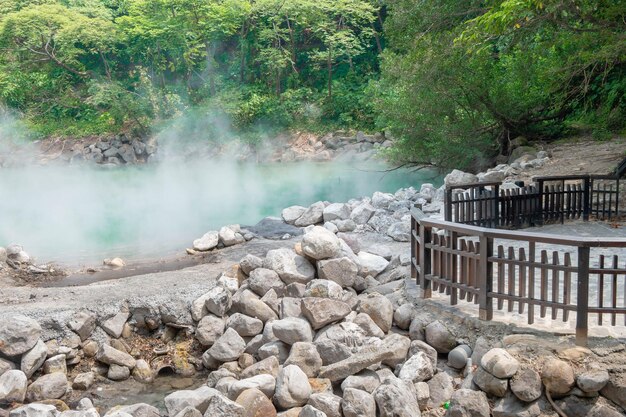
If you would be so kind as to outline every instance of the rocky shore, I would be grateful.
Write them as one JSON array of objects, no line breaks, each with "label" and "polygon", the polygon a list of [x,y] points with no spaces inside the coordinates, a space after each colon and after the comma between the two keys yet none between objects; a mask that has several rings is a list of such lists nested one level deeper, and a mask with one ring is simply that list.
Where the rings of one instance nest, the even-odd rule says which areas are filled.
[{"label": "rocky shore", "polygon": [[[342,203],[317,202],[308,207],[292,206],[282,211],[282,218],[268,219],[249,230],[233,225],[205,233],[188,251],[192,257],[208,252],[227,253],[240,246],[246,255],[224,266],[217,276],[193,273],[187,285],[179,279],[158,298],[119,293],[110,297],[95,287],[93,306],[85,299],[79,309],[58,307],[53,311],[0,308],[0,405],[10,417],[109,417],[324,416],[498,416],[621,416],[626,390],[626,350],[620,341],[598,341],[588,349],[573,347],[572,338],[538,331],[528,335],[513,326],[470,318],[429,300],[416,299],[414,281],[410,277],[409,233],[411,207],[418,203],[430,215],[441,216],[443,191],[425,183],[419,191],[411,188]],[[205,384],[195,389],[179,389],[163,397],[160,408],[146,402],[99,407],[99,387],[131,379],[148,385],[170,372],[182,378],[208,373]],[[476,176],[456,170],[445,178],[446,184],[511,179],[530,167],[548,163],[547,155],[531,155]],[[9,257],[29,256],[12,246]],[[274,246],[264,243],[268,235],[278,240]]]}]

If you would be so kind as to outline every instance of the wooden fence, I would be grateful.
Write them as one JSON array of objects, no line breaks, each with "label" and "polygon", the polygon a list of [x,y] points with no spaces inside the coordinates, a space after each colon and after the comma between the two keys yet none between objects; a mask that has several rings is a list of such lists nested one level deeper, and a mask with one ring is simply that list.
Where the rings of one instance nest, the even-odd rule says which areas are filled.
[{"label": "wooden fence", "polygon": [[[424,298],[430,298],[433,291],[448,294],[453,305],[463,300],[477,304],[480,319],[492,320],[494,308],[527,315],[527,322],[532,325],[536,316],[545,317],[550,309],[551,319],[569,320],[570,312],[576,312],[576,344],[583,346],[587,344],[589,314],[596,314],[599,325],[605,324],[604,318],[608,316],[611,324],[616,326],[618,315],[626,326],[626,263],[616,255],[607,256],[602,249],[626,248],[626,238],[593,238],[558,236],[522,231],[505,231],[425,218],[417,208],[412,213],[412,276],[417,279]],[[494,215],[493,199],[484,198],[483,213],[501,222],[504,217]],[[573,198],[563,194],[566,201]],[[579,207],[577,200],[571,207]],[[559,216],[566,216],[561,210]]]},{"label": "wooden fence", "polygon": [[485,227],[515,229],[580,218],[587,220],[592,217],[604,220],[614,220],[626,212],[625,192],[620,193],[620,186],[624,185],[617,176],[584,175],[580,176],[538,177],[533,179],[535,184],[517,188],[505,188],[500,182],[465,184],[446,188],[444,207],[445,221]]}]

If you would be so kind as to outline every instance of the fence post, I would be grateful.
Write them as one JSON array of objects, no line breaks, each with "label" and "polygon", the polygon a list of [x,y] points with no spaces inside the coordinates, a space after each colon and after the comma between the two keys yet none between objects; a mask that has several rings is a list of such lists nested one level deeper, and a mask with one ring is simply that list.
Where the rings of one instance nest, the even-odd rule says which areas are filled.
[{"label": "fence post", "polygon": [[578,247],[578,267],[577,290],[577,307],[576,330],[576,345],[586,347],[588,339],[588,314],[589,292],[589,271],[590,251],[590,247]]},{"label": "fence post", "polygon": [[590,176],[583,177],[583,220],[588,222],[591,208],[591,185]]},{"label": "fence post", "polygon": [[538,224],[534,224],[543,226],[545,222],[544,216],[543,205],[543,193],[544,181],[539,179],[538,184],[538,195],[537,199],[538,201],[537,211],[533,217],[538,218]]},{"label": "fence post", "polygon": [[432,294],[431,281],[426,279],[426,275],[431,273],[431,249],[426,247],[426,243],[431,243],[431,238],[432,232],[430,228],[426,229],[423,225],[420,225],[419,230],[419,236],[420,240],[419,245],[419,257],[420,261],[419,282],[422,298],[431,298]]},{"label": "fence post", "polygon": [[419,253],[419,235],[416,239],[416,232],[419,233],[419,229],[418,222],[412,214],[411,216],[411,252],[411,278],[416,279],[416,283],[419,284],[417,271],[417,265]]},{"label": "fence post", "polygon": [[493,278],[493,264],[487,259],[493,255],[493,240],[484,235],[480,237],[480,246],[478,279],[479,291],[479,320],[491,320],[493,316],[493,300],[489,293],[492,292]]},{"label": "fence post", "polygon": [[452,221],[452,189],[447,187],[446,188],[444,198],[444,219],[447,221]]},{"label": "fence post", "polygon": [[495,192],[494,201],[494,208],[493,212],[494,220],[494,227],[499,228],[500,224],[500,214],[499,216],[500,208],[500,191],[499,184],[494,185],[494,194]]}]

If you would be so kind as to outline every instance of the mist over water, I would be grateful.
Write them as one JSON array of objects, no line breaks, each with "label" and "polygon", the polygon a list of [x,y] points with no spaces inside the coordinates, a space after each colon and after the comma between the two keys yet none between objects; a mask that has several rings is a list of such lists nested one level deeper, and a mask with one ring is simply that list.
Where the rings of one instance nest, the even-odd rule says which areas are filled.
[{"label": "mist over water", "polygon": [[319,200],[340,202],[381,191],[393,192],[400,188],[433,181],[434,172],[400,170],[386,173],[378,171],[386,168],[380,163],[371,162],[352,164],[344,162],[260,164],[231,162],[226,158],[221,160],[166,158],[155,164],[107,168],[93,164],[69,165],[62,163],[43,166],[23,163],[0,168],[0,247],[19,242],[39,262],[53,261],[71,264],[89,264],[101,262],[103,258],[118,256],[128,259],[150,258],[181,252],[205,232],[229,224],[253,225],[267,215],[280,216],[281,209],[293,204],[308,205]]}]

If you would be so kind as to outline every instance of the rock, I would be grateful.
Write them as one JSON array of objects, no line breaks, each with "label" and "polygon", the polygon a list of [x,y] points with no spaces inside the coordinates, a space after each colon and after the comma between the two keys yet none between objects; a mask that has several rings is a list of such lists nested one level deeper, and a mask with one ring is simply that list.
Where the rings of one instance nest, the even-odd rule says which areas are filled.
[{"label": "rock", "polygon": [[370,275],[374,278],[386,269],[389,263],[387,260],[380,256],[371,254],[367,252],[360,251],[357,256],[358,261],[361,267],[360,274],[364,276]]},{"label": "rock", "polygon": [[398,378],[412,382],[423,382],[433,377],[434,371],[431,361],[425,353],[421,351],[410,357],[403,365],[398,375]]},{"label": "rock", "polygon": [[300,411],[298,415],[298,417],[327,417],[326,414],[319,410],[309,405],[305,405]]},{"label": "rock", "polygon": [[239,225],[235,226],[225,226],[220,229],[218,233],[219,241],[226,247],[232,246],[238,244],[243,243],[245,240],[241,234],[236,231],[240,230]]},{"label": "rock", "polygon": [[338,396],[331,393],[315,393],[311,395],[307,405],[313,407],[320,411],[329,417],[342,417],[341,402],[342,398]]},{"label": "rock", "polygon": [[519,362],[505,350],[500,348],[494,348],[487,352],[482,358],[480,364],[489,373],[498,378],[510,378],[516,373],[519,368]]},{"label": "rock", "polygon": [[296,220],[302,216],[306,212],[307,208],[300,206],[291,206],[286,208],[281,211],[281,216],[286,223],[290,224],[294,224]]},{"label": "rock", "polygon": [[82,342],[90,337],[96,326],[96,317],[93,313],[83,310],[76,313],[73,317],[67,324],[69,328],[79,335]]},{"label": "rock", "polygon": [[203,386],[194,390],[184,390],[176,391],[168,395],[163,399],[169,416],[174,416],[186,407],[192,407],[203,413],[206,411],[210,400],[213,396],[220,395],[218,391],[212,388],[205,386]]},{"label": "rock", "polygon": [[507,396],[497,401],[496,402],[492,413],[493,417],[538,417],[541,413],[538,402],[527,403],[521,402],[513,395],[507,395]]},{"label": "rock", "polygon": [[193,241],[193,249],[197,251],[208,251],[218,246],[219,240],[219,233],[216,231],[210,231],[205,233],[202,237]]},{"label": "rock", "polygon": [[471,348],[466,345],[460,345],[452,349],[448,354],[447,365],[455,369],[462,369],[466,367],[467,361],[471,355]]},{"label": "rock", "polygon": [[412,303],[405,303],[396,309],[393,315],[393,321],[398,328],[405,330],[409,330],[411,323],[417,312],[415,308]]},{"label": "rock", "polygon": [[246,275],[250,275],[250,274],[254,269],[262,267],[264,261],[260,258],[251,254],[247,254],[245,257],[240,260],[239,265],[242,270]]},{"label": "rock", "polygon": [[473,174],[454,169],[452,172],[445,176],[444,180],[445,186],[454,186],[466,184],[472,184],[478,182],[478,178]]},{"label": "rock", "polygon": [[265,322],[276,319],[277,317],[276,313],[266,304],[262,301],[252,292],[244,289],[244,290],[238,292],[233,296],[232,311],[241,313],[248,316],[256,318],[265,323]]},{"label": "rock", "polygon": [[394,369],[399,365],[405,362],[407,357],[411,342],[409,338],[397,333],[390,333],[390,335],[384,339],[384,343],[389,344],[393,344],[395,348],[394,353],[390,358],[383,359],[383,364],[393,369]]},{"label": "rock", "polygon": [[6,359],[2,358],[0,358],[0,376],[4,374],[6,372],[13,369],[17,369],[17,366],[12,362]]},{"label": "rock", "polygon": [[116,365],[117,364],[111,364],[107,374],[107,378],[116,381],[122,381],[128,379],[130,376],[130,370],[128,367]]},{"label": "rock", "polygon": [[527,402],[531,402],[536,400],[542,395],[542,384],[540,375],[535,371],[529,368],[522,368],[511,378],[510,385],[511,390],[516,397],[522,401]]},{"label": "rock", "polygon": [[252,377],[233,382],[228,389],[228,397],[236,399],[241,393],[248,389],[254,388],[260,390],[267,398],[271,398],[274,395],[276,383],[276,379],[271,375],[265,374],[261,374]]},{"label": "rock", "polygon": [[33,348],[41,336],[42,329],[36,321],[23,315],[18,314],[11,315],[0,320],[0,353],[9,356],[15,356],[23,354]]},{"label": "rock", "polygon": [[323,213],[323,218],[325,222],[336,220],[347,220],[350,216],[351,212],[349,206],[345,204],[341,203],[332,203],[324,208]]},{"label": "rock", "polygon": [[250,274],[250,276],[247,282],[251,290],[261,297],[265,295],[270,289],[274,289],[277,294],[282,294],[285,286],[285,284],[276,272],[270,269],[262,268],[255,268]]},{"label": "rock", "polygon": [[174,417],[201,417],[203,416],[201,412],[196,409],[192,407],[189,406],[184,408]]},{"label": "rock", "polygon": [[376,417],[376,403],[373,396],[369,393],[364,391],[352,388],[348,388],[343,390],[342,411],[344,417]]},{"label": "rock", "polygon": [[295,342],[292,346],[288,357],[283,366],[294,365],[298,366],[309,378],[316,377],[322,365],[322,360],[316,348],[312,343],[304,342]]},{"label": "rock", "polygon": [[44,342],[40,338],[33,347],[21,357],[21,369],[24,374],[29,378],[42,366],[47,356],[47,348]]},{"label": "rock", "polygon": [[224,333],[225,325],[224,319],[211,314],[203,317],[200,321],[197,326],[195,335],[198,341],[204,346],[212,346],[219,337]]},{"label": "rock", "polygon": [[357,206],[353,209],[350,215],[350,219],[356,223],[357,225],[362,224],[366,224],[375,212],[377,210],[367,202],[363,202]]},{"label": "rock", "polygon": [[363,330],[367,336],[380,338],[384,338],[385,334],[371,318],[368,314],[364,313],[360,313],[354,318],[353,323],[357,324]]},{"label": "rock", "polygon": [[51,399],[58,399],[64,396],[68,387],[68,382],[65,374],[61,373],[54,373],[50,374],[47,374],[40,377],[28,386],[26,397],[29,402],[39,401]]},{"label": "rock", "polygon": [[430,396],[426,405],[431,408],[437,408],[450,399],[454,391],[454,383],[452,378],[447,372],[437,372],[427,383]]},{"label": "rock", "polygon": [[386,234],[396,241],[403,242],[409,242],[411,234],[411,227],[410,222],[397,222],[390,225],[386,232]]},{"label": "rock", "polygon": [[[327,378],[334,382],[342,380],[370,366],[393,356],[395,352],[395,346],[384,342],[379,345],[371,346],[367,346],[361,349],[350,357],[322,367],[318,376],[322,378]],[[322,360],[325,356],[321,354]]]},{"label": "rock", "polygon": [[430,398],[430,390],[429,385],[425,382],[416,382],[414,386],[416,393],[416,398],[421,411],[428,410],[428,402]]},{"label": "rock", "polygon": [[67,375],[66,354],[59,354],[47,359],[44,363],[43,369],[46,374],[57,372],[61,372]]},{"label": "rock", "polygon": [[349,305],[341,301],[325,298],[308,297],[302,299],[301,304],[302,313],[311,324],[314,330],[319,329],[329,324],[340,320],[347,316],[352,311]]},{"label": "rock", "polygon": [[316,260],[339,257],[341,254],[341,245],[338,237],[333,233],[323,227],[315,226],[305,234],[302,240],[302,250],[305,255]]},{"label": "rock", "polygon": [[325,207],[324,202],[318,201],[307,208],[301,216],[296,220],[295,219],[294,225],[300,227],[304,227],[317,224],[323,222],[323,211]]},{"label": "rock", "polygon": [[232,328],[227,328],[223,335],[216,341],[208,351],[212,357],[222,362],[234,361],[241,356],[244,352],[246,344],[243,338]]},{"label": "rock", "polygon": [[356,279],[358,271],[358,266],[347,257],[343,257],[339,258],[317,261],[317,267],[319,278],[335,282],[343,287],[352,287]]},{"label": "rock", "polygon": [[57,417],[59,413],[54,405],[36,403],[32,404],[24,405],[18,408],[12,409],[8,417]]},{"label": "rock", "polygon": [[598,392],[604,388],[609,381],[609,373],[605,370],[601,369],[597,369],[584,372],[578,375],[576,379],[577,386],[583,391],[587,393],[593,393]]},{"label": "rock", "polygon": [[421,417],[420,409],[412,389],[412,384],[398,379],[390,379],[379,386],[373,393],[374,398],[378,407],[380,417]]},{"label": "rock", "polygon": [[244,408],[240,405],[233,401],[227,398],[222,395],[218,394],[211,397],[206,411],[204,416],[211,417],[243,417],[245,412]]},{"label": "rock", "polygon": [[76,376],[73,381],[72,388],[76,390],[87,390],[92,386],[95,381],[95,372],[84,372],[86,373],[81,373]]},{"label": "rock", "polygon": [[281,319],[292,317],[300,318],[302,315],[301,307],[300,305],[301,303],[299,298],[285,297],[280,300],[279,310]]},{"label": "rock", "polygon": [[450,404],[446,416],[451,417],[490,417],[490,407],[484,392],[467,389],[461,389],[454,392],[450,400]]},{"label": "rock", "polygon": [[214,314],[219,317],[221,317],[231,308],[232,302],[231,293],[225,288],[220,285],[217,285],[204,295],[206,295],[205,304],[207,311]]},{"label": "rock", "polygon": [[473,378],[474,383],[484,391],[489,394],[499,397],[503,397],[506,393],[508,386],[508,379],[501,379],[497,378],[479,366],[476,371]]},{"label": "rock", "polygon": [[240,375],[243,379],[262,374],[267,374],[272,376],[276,378],[278,374],[279,362],[277,358],[273,356],[270,356],[244,369]]},{"label": "rock", "polygon": [[130,313],[126,312],[121,312],[105,321],[100,325],[110,336],[114,338],[118,338],[121,336],[124,326],[130,315]]},{"label": "rock", "polygon": [[268,251],[263,265],[265,268],[274,270],[287,285],[295,282],[305,284],[314,278],[316,270],[307,259],[286,248],[282,248]]},{"label": "rock", "polygon": [[558,395],[565,394],[573,388],[575,382],[573,369],[567,362],[557,359],[549,359],[544,364],[541,373],[542,382],[546,386],[546,390],[549,390],[551,394],[556,394]]},{"label": "rock", "polygon": [[130,369],[134,368],[136,361],[132,356],[127,353],[118,350],[108,345],[103,344],[100,348],[96,356],[96,359],[101,362],[110,365],[114,364],[126,367]]},{"label": "rock", "polygon": [[375,208],[380,209],[388,209],[389,206],[395,199],[394,195],[387,193],[378,192],[378,191],[373,194],[372,199],[372,204]]},{"label": "rock", "polygon": [[105,415],[105,417],[112,415],[112,414],[123,413],[127,414],[133,417],[160,417],[160,413],[158,409],[151,405],[144,403],[139,403],[135,404],[115,407],[110,410]]},{"label": "rock", "polygon": [[243,417],[276,417],[277,414],[274,406],[267,396],[257,389],[252,388],[244,391],[236,398],[236,403],[243,407],[244,411]]},{"label": "rock", "polygon": [[278,358],[279,362],[284,363],[288,356],[290,350],[290,346],[285,343],[281,341],[273,341],[275,342],[270,342],[263,345],[258,349],[257,354],[260,359],[264,359],[270,356],[274,356]]},{"label": "rock", "polygon": [[22,403],[24,402],[27,390],[27,377],[24,372],[17,370],[9,370],[0,376],[0,404],[13,402]]},{"label": "rock", "polygon": [[263,331],[264,324],[261,320],[239,313],[235,313],[229,317],[227,323],[227,327],[232,328],[242,337],[250,337],[255,336]]},{"label": "rock", "polygon": [[380,329],[386,334],[391,328],[393,320],[393,306],[387,297],[374,293],[373,294],[361,295],[359,298],[359,304],[358,308],[360,312],[368,314]]},{"label": "rock", "polygon": [[276,383],[276,388],[274,398],[274,402],[280,407],[284,409],[301,406],[305,404],[309,399],[312,393],[310,384],[306,375],[301,369],[294,365],[289,365],[284,367],[279,371]]},{"label": "rock", "polygon": [[347,220],[335,220],[332,222],[336,225],[338,232],[351,232],[355,230],[357,226],[355,222],[354,221],[350,219],[345,219]]},{"label": "rock", "polygon": [[449,353],[456,345],[456,339],[451,333],[440,321],[436,320],[425,327],[425,338],[427,343],[431,346],[436,349],[438,353]]},{"label": "rock", "polygon": [[376,372],[366,369],[357,374],[349,376],[341,383],[341,387],[344,392],[350,388],[360,390],[367,392],[371,394],[381,383],[380,378]]},{"label": "rock", "polygon": [[485,173],[480,173],[476,176],[480,183],[481,182],[503,182],[506,177],[506,175],[504,171],[494,170],[493,171],[483,172]]},{"label": "rock", "polygon": [[313,338],[313,332],[309,323],[305,320],[293,317],[287,317],[289,318],[273,321],[273,331],[276,337],[283,342],[289,345],[292,345],[297,342],[311,342]]}]

